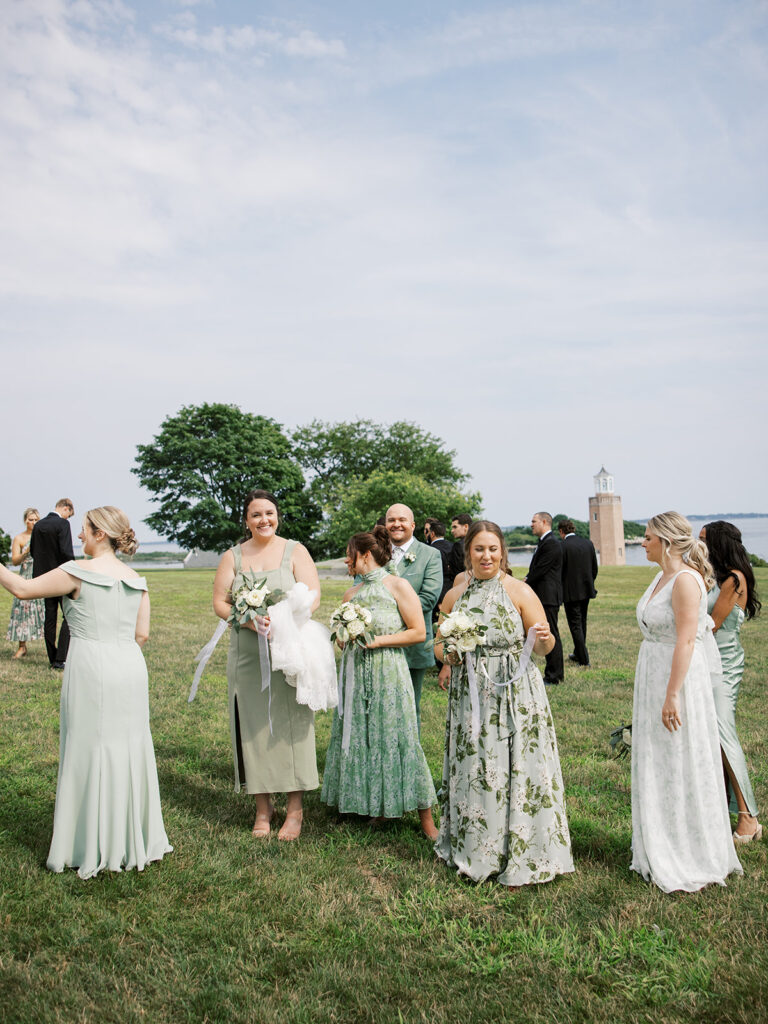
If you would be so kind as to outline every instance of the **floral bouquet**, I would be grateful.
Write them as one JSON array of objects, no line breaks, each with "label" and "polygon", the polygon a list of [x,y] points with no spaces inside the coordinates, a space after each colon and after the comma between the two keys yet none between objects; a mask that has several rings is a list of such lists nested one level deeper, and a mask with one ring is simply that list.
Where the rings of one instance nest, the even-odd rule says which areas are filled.
[{"label": "floral bouquet", "polygon": [[278,589],[271,590],[266,584],[266,577],[259,579],[254,571],[246,570],[241,575],[242,582],[236,591],[232,592],[232,608],[227,620],[237,631],[249,622],[254,622],[257,616],[267,617],[269,607],[278,603],[285,595],[283,591]]},{"label": "floral bouquet", "polygon": [[456,611],[448,613],[438,627],[435,643],[442,643],[444,652],[448,654],[456,654],[460,660],[467,653],[474,652],[477,647],[486,644],[485,636],[488,626],[478,617],[481,613],[481,609],[471,609],[467,612],[463,611]]},{"label": "floral bouquet", "polygon": [[373,637],[370,627],[372,620],[372,612],[364,606],[350,601],[346,601],[333,611],[330,620],[331,641],[345,644],[350,641],[365,649]]}]

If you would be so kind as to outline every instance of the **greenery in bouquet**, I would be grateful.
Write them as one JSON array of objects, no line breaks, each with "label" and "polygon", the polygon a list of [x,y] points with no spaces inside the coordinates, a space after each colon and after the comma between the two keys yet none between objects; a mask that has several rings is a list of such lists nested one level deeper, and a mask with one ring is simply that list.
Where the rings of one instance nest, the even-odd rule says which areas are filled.
[{"label": "greenery in bouquet", "polygon": [[258,578],[256,572],[252,570],[246,570],[241,575],[241,584],[236,591],[232,592],[232,608],[227,620],[237,630],[246,625],[249,621],[254,622],[257,616],[263,617],[267,616],[269,607],[275,605],[285,596],[284,591],[277,589],[270,589],[266,584],[266,577]]},{"label": "greenery in bouquet", "polygon": [[366,606],[350,601],[345,601],[334,610],[330,618],[330,626],[331,640],[344,645],[350,641],[364,649],[373,639],[373,634],[370,629],[372,621],[372,613]]},{"label": "greenery in bouquet", "polygon": [[444,654],[454,654],[461,658],[467,653],[471,653],[486,643],[485,634],[488,628],[480,617],[482,613],[482,609],[471,609],[451,612],[441,621],[438,627],[435,643],[442,643]]}]

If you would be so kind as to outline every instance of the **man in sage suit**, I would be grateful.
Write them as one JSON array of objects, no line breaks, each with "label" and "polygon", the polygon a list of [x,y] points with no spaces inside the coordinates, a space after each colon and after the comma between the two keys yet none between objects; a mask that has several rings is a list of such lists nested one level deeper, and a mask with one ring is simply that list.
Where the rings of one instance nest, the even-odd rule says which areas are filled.
[{"label": "man in sage suit", "polygon": [[412,645],[404,649],[413,685],[416,708],[418,718],[424,676],[427,668],[435,664],[433,641],[432,612],[437,603],[443,584],[442,558],[439,551],[435,548],[420,542],[414,538],[415,522],[411,509],[402,504],[395,504],[386,511],[385,525],[392,542],[392,563],[395,572],[411,584],[419,597],[425,622],[426,636],[424,643]]}]

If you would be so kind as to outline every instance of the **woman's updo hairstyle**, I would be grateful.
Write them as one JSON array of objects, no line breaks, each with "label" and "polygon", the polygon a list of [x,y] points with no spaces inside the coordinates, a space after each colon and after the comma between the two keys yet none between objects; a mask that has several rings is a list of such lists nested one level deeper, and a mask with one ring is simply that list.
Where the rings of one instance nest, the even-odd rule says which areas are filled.
[{"label": "woman's updo hairstyle", "polygon": [[464,539],[464,554],[465,568],[468,573],[472,575],[471,558],[471,548],[474,538],[481,532],[491,532],[499,541],[501,549],[501,559],[500,568],[508,574],[513,575],[508,563],[508,550],[502,530],[496,523],[485,520],[474,520],[470,526]]},{"label": "woman's updo hairstyle", "polygon": [[708,590],[713,586],[715,581],[712,566],[709,560],[706,545],[694,535],[690,522],[678,512],[670,511],[655,516],[648,520],[647,528],[650,533],[658,536],[662,544],[662,565],[669,554],[679,555],[684,563],[697,571],[701,575]]},{"label": "woman's updo hairstyle", "polygon": [[760,611],[761,603],[758,598],[754,574],[748,553],[743,545],[741,533],[736,526],[726,521],[718,520],[704,525],[705,541],[717,584],[721,587],[728,578],[732,579],[736,593],[740,593],[739,580],[735,570],[739,570],[743,574],[747,589],[745,615],[747,619],[751,619]]},{"label": "woman's updo hairstyle", "polygon": [[97,531],[103,531],[109,540],[113,550],[132,556],[136,551],[139,545],[134,532],[126,515],[119,508],[112,506],[104,506],[87,511],[86,518],[92,530]]},{"label": "woman's updo hairstyle", "polygon": [[391,539],[385,527],[377,524],[372,531],[356,533],[350,539],[347,546],[348,555],[354,561],[358,556],[370,553],[378,566],[385,566],[391,559]]},{"label": "woman's updo hairstyle", "polygon": [[24,510],[22,521],[25,525],[27,519],[30,514],[35,514],[40,519],[39,511],[33,507],[29,507]]}]

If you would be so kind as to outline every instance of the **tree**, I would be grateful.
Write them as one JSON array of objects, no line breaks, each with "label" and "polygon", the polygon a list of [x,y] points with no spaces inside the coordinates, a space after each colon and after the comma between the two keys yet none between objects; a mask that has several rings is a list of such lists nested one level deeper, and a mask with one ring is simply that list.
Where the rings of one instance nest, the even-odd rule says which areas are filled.
[{"label": "tree", "polygon": [[375,470],[407,471],[437,486],[463,484],[469,477],[453,463],[457,452],[446,449],[442,440],[410,422],[398,421],[388,426],[365,420],[331,423],[315,420],[309,424],[296,429],[292,436],[297,458],[310,477],[310,494],[327,512],[338,506],[340,493],[352,480],[365,477]]},{"label": "tree", "polygon": [[448,524],[452,517],[463,512],[476,516],[482,509],[482,500],[479,492],[464,494],[451,484],[439,486],[429,482],[415,473],[393,469],[375,469],[365,477],[355,477],[340,489],[338,506],[333,516],[328,520],[323,536],[323,542],[326,552],[331,555],[339,555],[344,552],[349,537],[356,532],[370,530],[378,518],[384,515],[388,507],[395,502],[401,502],[412,508],[419,532],[427,516],[433,516]]},{"label": "tree", "polygon": [[182,407],[177,414],[166,418],[151,444],[137,446],[136,464],[132,470],[160,507],[143,521],[160,535],[177,542],[183,547],[219,551],[234,543],[243,534],[242,503],[248,490],[262,488],[273,492],[279,501],[286,536],[302,541],[308,540],[317,514],[306,490],[303,473],[293,454],[292,445],[274,420],[242,411],[235,405],[213,403]]},{"label": "tree", "polygon": [[12,543],[12,537],[5,533],[0,527],[0,564],[6,564],[10,559]]}]

